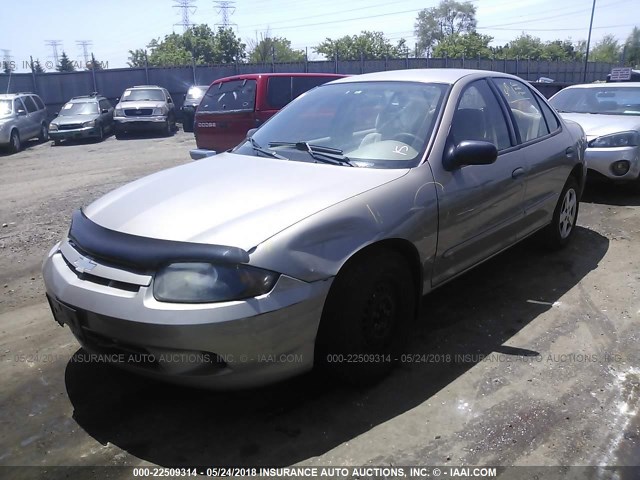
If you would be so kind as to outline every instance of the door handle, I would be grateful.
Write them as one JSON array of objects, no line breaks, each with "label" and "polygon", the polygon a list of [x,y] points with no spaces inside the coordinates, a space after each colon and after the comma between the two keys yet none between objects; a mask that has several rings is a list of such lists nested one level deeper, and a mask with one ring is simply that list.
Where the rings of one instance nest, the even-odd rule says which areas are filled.
[{"label": "door handle", "polygon": [[575,149],[572,147],[568,147],[565,151],[566,156],[571,157],[575,153]]},{"label": "door handle", "polygon": [[520,167],[519,167],[512,171],[512,177],[513,179],[517,179],[520,177],[524,176],[526,172],[525,172],[524,168]]}]

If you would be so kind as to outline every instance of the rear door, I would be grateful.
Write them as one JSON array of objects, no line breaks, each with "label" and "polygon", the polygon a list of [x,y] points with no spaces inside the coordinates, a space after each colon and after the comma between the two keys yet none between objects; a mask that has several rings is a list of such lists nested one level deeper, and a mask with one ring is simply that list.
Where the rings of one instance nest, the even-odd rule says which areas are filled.
[{"label": "rear door", "polygon": [[256,97],[256,79],[246,79],[244,80],[233,80],[212,85],[204,96],[197,110],[195,124],[196,141],[199,148],[221,151],[229,149],[240,143],[246,136],[247,131],[256,127],[254,116]]},{"label": "rear door", "polygon": [[25,129],[27,133],[27,136],[22,138],[25,140],[28,138],[33,138],[39,134],[42,121],[42,116],[38,110],[38,108],[31,96],[27,95],[23,97],[23,101],[27,111],[26,121],[26,125]]}]

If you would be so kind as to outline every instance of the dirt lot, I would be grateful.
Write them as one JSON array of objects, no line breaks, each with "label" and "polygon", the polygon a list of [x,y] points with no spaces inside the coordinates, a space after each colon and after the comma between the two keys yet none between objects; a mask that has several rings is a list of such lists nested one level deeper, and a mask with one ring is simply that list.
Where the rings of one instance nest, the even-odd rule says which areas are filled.
[{"label": "dirt lot", "polygon": [[409,349],[414,355],[377,386],[359,390],[322,384],[312,374],[268,389],[232,393],[204,392],[154,383],[105,366],[71,361],[79,347],[68,329],[55,324],[45,301],[40,266],[46,251],[65,233],[72,210],[122,184],[149,173],[189,161],[188,151],[194,144],[192,135],[180,132],[171,138],[144,138],[56,147],[34,144],[18,155],[0,155],[0,426],[0,465],[291,465],[296,463],[319,465],[640,465],[640,354],[638,349],[640,314],[640,189],[591,185],[581,208],[579,226],[573,244],[562,253],[545,253],[526,241],[424,299],[422,315]]}]

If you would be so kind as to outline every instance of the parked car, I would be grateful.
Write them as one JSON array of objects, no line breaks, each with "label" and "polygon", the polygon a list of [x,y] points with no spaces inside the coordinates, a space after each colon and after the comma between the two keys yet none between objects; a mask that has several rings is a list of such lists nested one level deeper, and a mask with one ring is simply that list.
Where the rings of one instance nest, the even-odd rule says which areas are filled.
[{"label": "parked car", "polygon": [[85,138],[94,138],[101,142],[114,128],[114,110],[108,99],[95,92],[89,95],[74,97],[64,105],[54,120],[49,123],[49,135],[55,145],[59,145],[62,140],[73,140]]},{"label": "parked car", "polygon": [[183,130],[186,132],[194,132],[194,119],[196,110],[208,88],[208,85],[195,85],[190,87],[184,97],[184,102],[182,108],[181,106],[183,121]]},{"label": "parked car", "polygon": [[18,93],[14,94],[0,94],[0,147],[8,147],[12,153],[20,151],[25,141],[36,137],[41,141],[46,141],[48,137],[47,115],[44,103],[38,95],[31,93]]},{"label": "parked car", "polygon": [[565,88],[550,99],[551,105],[557,109],[563,118],[577,122],[584,128],[587,138],[586,162],[590,172],[614,181],[637,181],[640,177],[640,82],[625,82],[623,83],[607,83],[576,85]]},{"label": "parked car", "polygon": [[553,247],[563,247],[573,236],[585,177],[584,134],[579,125],[560,119],[539,93],[515,76],[494,72],[447,69],[425,69],[374,73],[336,80],[298,97],[233,151],[157,173],[117,189],[74,214],[69,233],[48,252],[43,268],[46,290],[56,321],[67,325],[88,352],[116,354],[114,362],[123,368],[178,383],[219,388],[260,385],[293,376],[320,365],[341,378],[366,382],[382,377],[399,357],[404,338],[410,333],[420,297],[537,231]]},{"label": "parked car", "polygon": [[114,117],[116,138],[118,138],[127,133],[143,131],[160,131],[170,136],[176,129],[175,105],[169,92],[164,88],[153,85],[143,85],[129,88],[125,90],[116,107]]},{"label": "parked car", "polygon": [[248,130],[258,127],[292,100],[308,90],[332,80],[343,77],[345,75],[296,73],[266,73],[240,75],[218,79],[211,84],[196,111],[195,129],[195,140],[198,148],[191,151],[191,159],[199,159],[232,148],[245,139]]}]

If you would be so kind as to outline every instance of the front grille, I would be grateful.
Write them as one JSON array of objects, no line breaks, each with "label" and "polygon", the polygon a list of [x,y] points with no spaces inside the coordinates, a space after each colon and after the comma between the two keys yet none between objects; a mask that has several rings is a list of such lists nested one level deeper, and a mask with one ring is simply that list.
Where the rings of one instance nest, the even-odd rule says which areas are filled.
[{"label": "front grille", "polygon": [[153,109],[149,108],[142,108],[138,109],[126,109],[124,110],[125,116],[151,116],[153,111]]},{"label": "front grille", "polygon": [[62,257],[70,270],[81,280],[89,281],[89,282],[131,292],[139,292],[140,286],[135,284],[113,280],[101,277],[85,272],[81,273],[77,271],[73,265],[62,255]]},{"label": "front grille", "polygon": [[64,125],[59,125],[58,128],[60,130],[69,130],[82,128],[84,126],[81,124],[62,124]]}]

